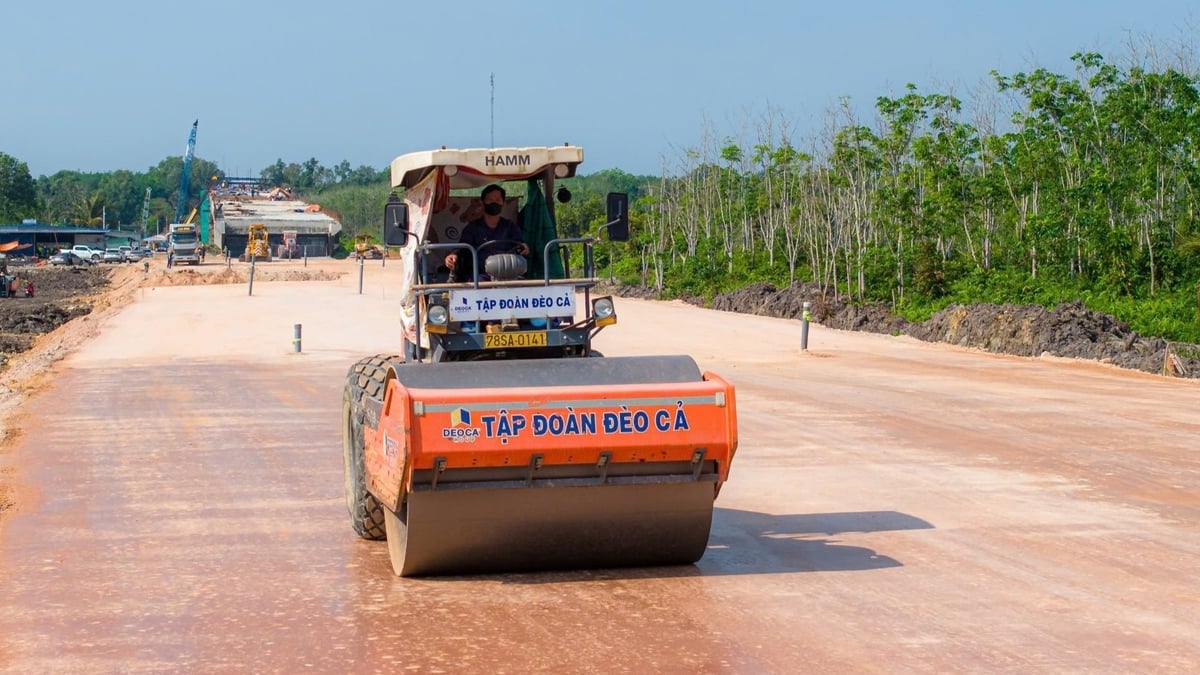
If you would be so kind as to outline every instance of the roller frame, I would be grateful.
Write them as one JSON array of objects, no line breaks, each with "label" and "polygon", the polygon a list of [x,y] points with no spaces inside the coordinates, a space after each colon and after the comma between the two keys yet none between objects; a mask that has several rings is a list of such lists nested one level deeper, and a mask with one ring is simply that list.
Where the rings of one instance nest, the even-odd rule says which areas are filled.
[{"label": "roller frame", "polygon": [[[736,419],[732,387],[715,375],[701,372],[687,356],[432,364],[388,362],[384,399],[365,404],[364,428],[368,491],[388,512],[389,535],[403,541],[389,542],[396,574],[415,575],[695,563],[703,555],[711,523],[712,501],[727,475],[736,446]],[[448,400],[475,419],[506,406],[526,420],[560,414],[573,402],[578,415],[613,413],[625,405],[631,419],[640,410],[670,411],[685,410],[691,423],[686,431],[596,434],[536,438],[528,434],[528,424],[511,438],[486,437],[479,425],[480,437],[473,443],[447,443],[434,432],[446,421]]]}]

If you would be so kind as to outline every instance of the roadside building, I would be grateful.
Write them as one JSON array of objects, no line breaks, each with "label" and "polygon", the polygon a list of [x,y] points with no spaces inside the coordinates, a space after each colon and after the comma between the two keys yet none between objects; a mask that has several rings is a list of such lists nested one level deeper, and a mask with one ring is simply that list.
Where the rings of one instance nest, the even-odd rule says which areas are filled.
[{"label": "roadside building", "polygon": [[106,248],[106,237],[110,233],[103,228],[43,224],[31,219],[18,224],[0,224],[0,245],[16,244],[10,254],[32,256],[44,254],[49,255],[63,248],[69,248],[75,245],[85,245],[100,249]]}]

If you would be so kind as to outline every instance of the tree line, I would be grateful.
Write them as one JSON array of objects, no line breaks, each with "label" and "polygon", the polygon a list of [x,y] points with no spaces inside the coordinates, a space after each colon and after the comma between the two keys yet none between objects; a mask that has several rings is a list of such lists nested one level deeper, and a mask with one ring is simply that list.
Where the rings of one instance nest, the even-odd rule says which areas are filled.
[{"label": "tree line", "polygon": [[776,111],[768,112],[739,138],[705,135],[699,146],[681,151],[642,200],[639,233],[615,265],[622,276],[672,293],[709,294],[761,280],[783,285],[802,280],[821,282],[833,296],[890,303],[898,311],[918,321],[953,301],[1035,302],[1049,305],[1061,300],[1084,299],[1095,309],[1140,317],[1134,328],[1200,343],[1197,284],[1200,279],[1200,81],[1194,69],[1115,66],[1096,53],[1078,53],[1071,58],[1076,71],[1067,76],[1043,69],[1006,75],[995,73],[969,106],[952,93],[923,93],[910,84],[900,96],[878,97],[872,123],[861,121],[846,100],[830,110],[820,133],[797,138],[788,119]]},{"label": "tree line", "polygon": [[[25,162],[0,151],[0,224],[18,223],[26,219],[33,219],[45,224],[124,227],[131,229],[141,229],[145,213],[146,228],[151,234],[163,228],[174,219],[179,200],[183,158],[179,156],[168,157],[143,172],[120,170],[108,172],[84,172],[65,169],[48,176],[32,177]],[[299,163],[285,163],[280,159],[259,173],[260,184],[266,188],[285,186],[316,194],[324,190],[385,185],[388,177],[387,169],[378,170],[364,165],[352,170],[345,160],[330,168],[323,167],[315,158]],[[195,156],[186,195],[186,211],[198,205],[204,192],[224,179],[226,174],[213,162]]]}]

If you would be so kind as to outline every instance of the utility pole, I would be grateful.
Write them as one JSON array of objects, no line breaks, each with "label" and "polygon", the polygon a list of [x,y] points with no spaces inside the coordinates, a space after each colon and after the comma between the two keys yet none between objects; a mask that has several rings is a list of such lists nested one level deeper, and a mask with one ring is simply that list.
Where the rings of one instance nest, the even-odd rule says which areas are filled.
[{"label": "utility pole", "polygon": [[491,96],[490,104],[491,116],[490,114],[491,122],[491,129],[490,127],[491,135],[491,147],[495,148],[494,129],[494,124],[495,84],[494,72],[490,74]]}]

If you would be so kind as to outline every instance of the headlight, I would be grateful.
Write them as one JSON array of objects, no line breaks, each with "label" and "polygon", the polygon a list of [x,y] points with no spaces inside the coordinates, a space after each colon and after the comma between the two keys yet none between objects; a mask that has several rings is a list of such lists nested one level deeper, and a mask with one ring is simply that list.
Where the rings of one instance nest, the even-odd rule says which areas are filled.
[{"label": "headlight", "polygon": [[442,326],[446,326],[448,319],[448,312],[446,307],[441,305],[431,305],[428,310],[428,322],[435,325]]},{"label": "headlight", "polygon": [[611,298],[598,298],[593,304],[593,313],[596,318],[606,318],[614,314],[615,310]]},{"label": "headlight", "polygon": [[592,310],[596,326],[601,327],[616,323],[615,308],[611,297],[598,298],[593,301]]}]

